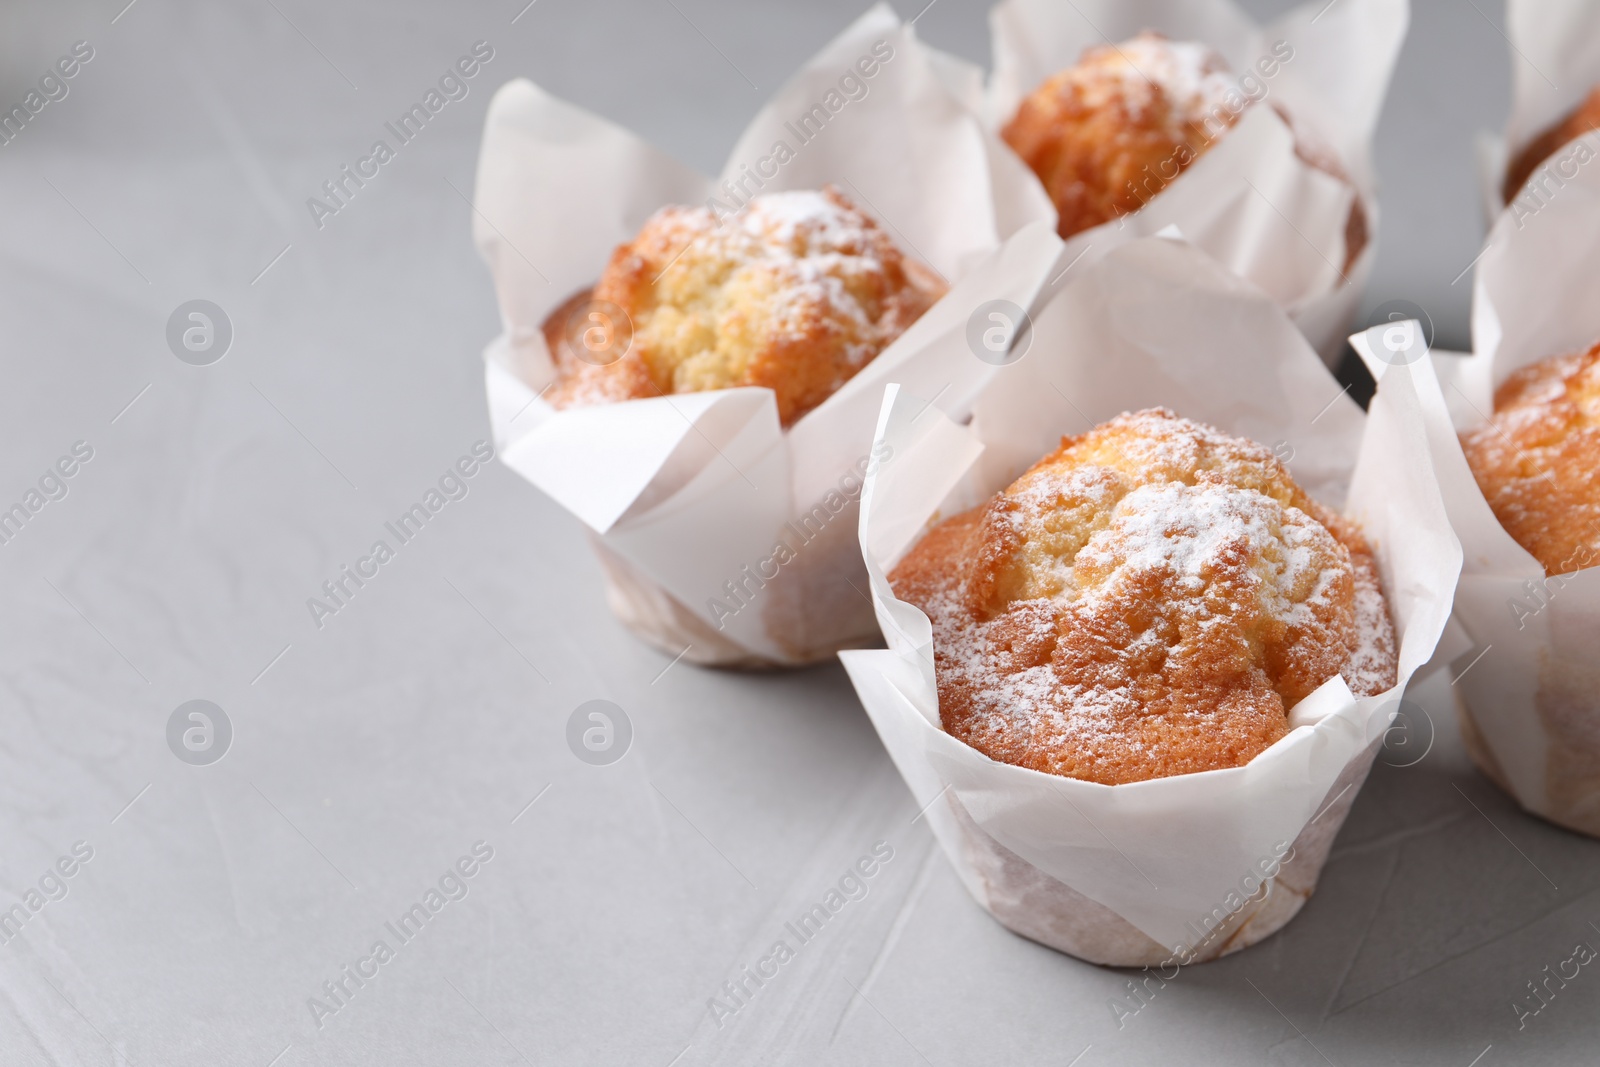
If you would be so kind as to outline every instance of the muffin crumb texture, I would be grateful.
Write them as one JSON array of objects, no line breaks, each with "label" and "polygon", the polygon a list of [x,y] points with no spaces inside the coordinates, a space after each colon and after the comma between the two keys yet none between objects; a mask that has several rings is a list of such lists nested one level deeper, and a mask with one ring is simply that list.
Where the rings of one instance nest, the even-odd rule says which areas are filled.
[{"label": "muffin crumb texture", "polygon": [[1396,641],[1371,552],[1355,526],[1309,498],[1268,449],[1160,409],[1122,415],[1062,445],[987,503],[934,526],[890,576],[897,595],[921,608],[932,620],[941,715],[945,730],[996,760],[1107,785],[1242,765],[1286,734],[1289,708],[1338,673],[1358,696],[1384,692],[1396,681]]}]

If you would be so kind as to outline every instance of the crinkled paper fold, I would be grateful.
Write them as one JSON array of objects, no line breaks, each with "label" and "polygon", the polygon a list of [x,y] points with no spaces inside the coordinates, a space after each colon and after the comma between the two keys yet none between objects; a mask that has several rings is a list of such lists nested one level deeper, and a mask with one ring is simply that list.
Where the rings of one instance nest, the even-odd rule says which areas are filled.
[{"label": "crinkled paper fold", "polygon": [[[702,663],[781,664],[810,661],[871,637],[875,630],[852,528],[877,397],[887,378],[914,383],[960,414],[985,374],[974,359],[954,360],[936,344],[894,345],[831,399],[783,432],[770,390],[749,387],[556,411],[539,396],[554,374],[540,325],[569,297],[592,286],[614,250],[662,206],[731,199],[723,183],[744,180],[744,193],[814,188],[831,182],[881,223],[903,250],[957,284],[977,264],[994,260],[1003,241],[1025,225],[1050,218],[1050,207],[1025,167],[990,134],[959,97],[980,79],[975,70],[924,47],[887,7],[879,4],[823,49],[755,116],[717,179],[695,174],[627,132],[520,79],[499,89],[487,116],[476,187],[474,233],[494,279],[505,331],[486,351],[488,401],[501,459],[587,525],[604,565],[610,601],[629,627],[670,652]],[[1038,240],[1014,246],[986,275],[1021,305],[1027,303],[1055,249]],[[772,574],[777,543],[790,543],[795,557]]]},{"label": "crinkled paper fold", "polygon": [[[976,899],[1008,927],[1058,949],[1101,963],[1127,965],[1207,959],[1252,943],[1286,923],[1306,899],[1411,674],[1429,659],[1447,619],[1460,559],[1423,438],[1417,383],[1408,369],[1387,376],[1367,415],[1346,396],[1272,298],[1183,241],[1159,237],[1130,242],[1074,274],[1035,315],[1032,342],[1021,360],[1000,370],[978,397],[970,426],[953,421],[909,385],[886,390],[877,429],[877,448],[893,455],[867,479],[859,529],[877,615],[889,648],[841,653],[867,712],[951,860]],[[1399,684],[1386,694],[1357,699],[1337,675],[1291,710],[1290,733],[1245,766],[1112,787],[994,762],[941,730],[928,618],[894,596],[885,575],[935,519],[972,507],[1003,487],[1061,440],[1125,411],[1160,406],[1271,446],[1309,492],[1358,521],[1374,547],[1400,642]]]},{"label": "crinkled paper fold", "polygon": [[[1425,394],[1428,432],[1449,513],[1466,555],[1455,607],[1455,620],[1471,641],[1456,658],[1458,704],[1468,748],[1483,770],[1530,811],[1574,829],[1600,837],[1600,567],[1547,579],[1541,564],[1505,532],[1476,484],[1456,434],[1484,423],[1492,412],[1494,392],[1513,372],[1546,358],[1586,349],[1600,339],[1600,303],[1593,298],[1594,279],[1600,275],[1600,170],[1600,164],[1581,168],[1532,214],[1502,211],[1492,229],[1475,273],[1471,355],[1439,354],[1418,361],[1425,377],[1439,379]],[[1380,330],[1356,346],[1376,374],[1392,373]],[[1576,31],[1574,5],[1551,4],[1557,24]],[[1570,46],[1577,56],[1600,48],[1600,31]],[[1600,133],[1584,135],[1600,155]],[[1600,30],[1600,14],[1587,23]],[[1550,112],[1564,106],[1552,97]],[[1544,111],[1527,121],[1542,122]]]}]

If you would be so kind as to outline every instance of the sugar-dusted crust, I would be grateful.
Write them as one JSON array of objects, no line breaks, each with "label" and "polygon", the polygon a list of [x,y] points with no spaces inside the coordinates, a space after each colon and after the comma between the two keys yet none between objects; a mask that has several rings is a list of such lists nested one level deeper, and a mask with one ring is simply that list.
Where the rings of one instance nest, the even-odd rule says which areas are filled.
[{"label": "sugar-dusted crust", "polygon": [[1517,371],[1496,390],[1494,415],[1488,422],[1461,435],[1464,451],[1480,488],[1505,530],[1543,565],[1548,575],[1566,574],[1600,563],[1600,347],[1599,343],[1585,352],[1547,359]]},{"label": "sugar-dusted crust", "polygon": [[932,620],[942,724],[948,732],[997,760],[1108,785],[1245,764],[1287,732],[1287,709],[1338,673],[1358,696],[1384,692],[1395,684],[1396,642],[1373,558],[1359,530],[1303,493],[1271,452],[1254,443],[1154,409],[1120,416],[1063,444],[988,503],[936,525],[890,574],[897,595],[921,608]]},{"label": "sugar-dusted crust", "polygon": [[1515,199],[1534,172],[1563,146],[1594,129],[1600,128],[1600,87],[1593,88],[1581,103],[1558,122],[1533,139],[1510,161],[1502,189],[1503,200],[1508,203]]},{"label": "sugar-dusted crust", "polygon": [[[774,390],[781,423],[787,427],[827,398],[881,352],[945,292],[945,283],[929,268],[906,257],[877,224],[831,186],[821,191],[780,192],[754,197],[744,209],[720,220],[707,208],[667,206],[649,219],[632,241],[617,248],[591,294],[575,298],[546,321],[545,333],[556,362],[557,378],[546,397],[554,406],[563,407],[737,386],[765,386]],[[631,324],[631,344],[621,358],[602,366],[580,359],[567,338],[570,314],[588,299],[621,308]]]},{"label": "sugar-dusted crust", "polygon": [[1002,137],[1038,175],[1059,214],[1058,232],[1064,238],[1135,210],[1196,159],[1238,118],[1223,100],[1234,85],[1225,59],[1201,43],[1169,41],[1149,31],[1119,44],[1088,47],[1076,65],[1054,74],[1023,101],[1013,119],[1002,129]]},{"label": "sugar-dusted crust", "polygon": [[[1193,163],[1236,124],[1247,102],[1223,56],[1202,43],[1171,40],[1148,30],[1120,44],[1086,48],[1077,64],[1051,76],[1023,100],[1001,136],[1038,176],[1059,213],[1058,233],[1065,238],[1139,209]],[[1349,184],[1349,178],[1331,150],[1319,146],[1314,136],[1282,108],[1276,109],[1295,133],[1297,155],[1306,163]],[[1358,196],[1345,223],[1346,273],[1368,241],[1368,222]]]}]

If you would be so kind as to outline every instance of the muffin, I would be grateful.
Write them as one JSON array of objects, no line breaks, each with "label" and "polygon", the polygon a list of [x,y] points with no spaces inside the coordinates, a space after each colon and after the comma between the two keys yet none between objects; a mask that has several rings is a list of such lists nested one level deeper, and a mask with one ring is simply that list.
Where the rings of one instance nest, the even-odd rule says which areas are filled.
[{"label": "muffin", "polygon": [[1503,200],[1508,204],[1515,199],[1533,173],[1563,146],[1600,126],[1600,87],[1595,87],[1580,104],[1554,125],[1533,139],[1514,157],[1508,167],[1502,190]]},{"label": "muffin", "polygon": [[[1593,651],[1600,640],[1600,619],[1588,594],[1567,590],[1568,576],[1600,561],[1600,344],[1585,351],[1542,360],[1517,370],[1496,391],[1492,418],[1459,434],[1462,448],[1480,490],[1504,530],[1537,560],[1547,577],[1513,584],[1517,592],[1491,608],[1471,607],[1463,621],[1475,633],[1493,634],[1494,662],[1477,669],[1493,672],[1463,694],[1462,731],[1466,748],[1484,772],[1531,811],[1574,830],[1600,837],[1600,720],[1596,700],[1600,679]],[[1539,753],[1532,759],[1517,759],[1523,743],[1531,743]],[[1506,680],[1516,686],[1517,697],[1507,700]]]},{"label": "muffin", "polygon": [[[1039,178],[1059,214],[1058,233],[1064,238],[1138,210],[1190,166],[1235,125],[1246,108],[1265,93],[1246,94],[1223,56],[1203,43],[1171,40],[1148,30],[1120,44],[1088,47],[1076,65],[1054,74],[1025,98],[1000,135]],[[1304,162],[1348,183],[1348,178],[1332,153],[1279,109],[1295,133],[1297,154]],[[1366,243],[1366,216],[1358,197],[1346,222],[1346,272]]]},{"label": "muffin", "polygon": [[1483,425],[1461,433],[1462,447],[1481,491],[1507,533],[1538,560],[1550,577],[1581,570],[1600,560],[1600,347],[1599,343],[1584,352],[1543,360],[1513,373],[1496,391],[1493,416]]},{"label": "muffin", "polygon": [[1376,695],[1396,684],[1396,640],[1372,554],[1358,529],[1308,496],[1269,450],[1158,408],[1118,417],[1062,444],[987,503],[936,524],[889,575],[897,597],[921,608],[931,621],[942,728],[994,760],[1102,784],[1118,784],[1243,765],[1286,734],[1291,707],[1338,673],[1357,696]]},{"label": "muffin", "polygon": [[1214,138],[1236,123],[1238,114],[1225,103],[1228,93],[1236,90],[1224,57],[1201,43],[1172,41],[1147,31],[1124,43],[1087,48],[1077,65],[1056,73],[1025,98],[1000,135],[1039,177],[1059,214],[1058,232],[1063,238],[1133,211],[1202,154]]},{"label": "muffin", "polygon": [[774,391],[781,424],[787,428],[824,401],[879,354],[946,291],[945,283],[929,268],[904,255],[876,223],[831,186],[819,191],[778,192],[754,197],[736,214],[720,218],[709,209],[672,205],[652,215],[632,241],[616,248],[592,292],[578,294],[545,321],[544,330],[558,373],[545,398],[559,408],[741,386],[762,386]]}]

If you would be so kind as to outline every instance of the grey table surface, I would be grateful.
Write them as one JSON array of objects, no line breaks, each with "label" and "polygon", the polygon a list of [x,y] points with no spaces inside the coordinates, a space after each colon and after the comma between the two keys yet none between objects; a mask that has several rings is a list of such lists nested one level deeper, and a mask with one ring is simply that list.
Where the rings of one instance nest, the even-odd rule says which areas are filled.
[{"label": "grey table surface", "polygon": [[[0,156],[1,507],[17,502],[79,440],[94,454],[0,554],[0,910],[39,890],[50,898],[0,945],[0,1063],[105,1065],[923,1063],[1544,1064],[1594,1062],[1600,979],[1584,971],[1520,1029],[1512,1002],[1581,940],[1600,945],[1600,845],[1523,815],[1472,768],[1459,745],[1447,674],[1418,690],[1436,736],[1424,759],[1386,757],[1362,791],[1310,905],[1278,936],[1224,961],[1188,969],[1121,1025],[1109,1007],[1130,975],[1085,964],[1009,934],[970,901],[934,844],[837,665],[767,676],[704,671],[643,648],[610,617],[578,523],[501,466],[491,467],[319,629],[305,603],[487,434],[480,350],[499,325],[487,274],[470,243],[468,204],[482,114],[493,85],[519,74],[635,130],[690,164],[712,171],[767,93],[861,10],[859,3],[734,3],[724,0],[413,2],[10,0],[0,11],[0,98],[9,106],[80,38],[95,56]],[[1417,7],[1377,143],[1384,188],[1381,251],[1364,307],[1402,296],[1430,310],[1444,344],[1465,346],[1470,277],[1454,282],[1482,241],[1471,138],[1503,123],[1510,67],[1497,4],[1425,1]],[[303,201],[478,39],[496,51],[466,100],[454,104],[320,232]],[[880,840],[894,850],[869,890],[719,1029],[706,1003]],[[165,335],[174,308],[199,297],[222,306],[235,330],[226,358],[201,368],[174,359]],[[624,707],[636,733],[620,763],[586,766],[564,743],[568,715],[591,698]],[[216,702],[233,726],[225,759],[192,767],[168,750],[168,719],[193,698]],[[982,62],[989,48],[983,3],[940,0],[917,23],[930,43]],[[442,879],[452,899],[404,943],[385,931]],[[343,975],[382,937],[395,950],[360,987]],[[447,876],[475,845],[493,858]]]}]

